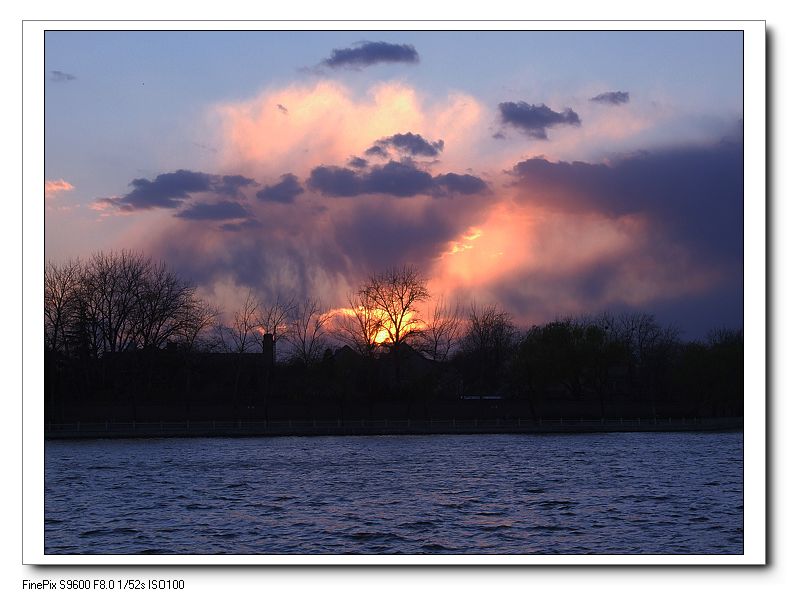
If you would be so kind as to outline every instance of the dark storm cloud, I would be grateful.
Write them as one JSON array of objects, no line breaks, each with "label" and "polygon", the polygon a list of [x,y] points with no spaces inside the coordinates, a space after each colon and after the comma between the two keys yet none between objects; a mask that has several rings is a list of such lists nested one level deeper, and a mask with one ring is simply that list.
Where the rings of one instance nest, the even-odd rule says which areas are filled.
[{"label": "dark storm cloud", "polygon": [[743,247],[742,221],[743,203],[743,146],[741,142],[729,140],[712,146],[680,148],[641,153],[621,158],[609,164],[553,162],[542,159],[532,159],[518,163],[512,171],[526,198],[573,211],[586,212],[601,212],[612,215],[643,214],[657,220],[670,236],[689,243],[696,249],[717,258],[741,258]]},{"label": "dark storm cloud", "polygon": [[178,170],[174,172],[160,174],[152,180],[141,178],[131,180],[132,191],[124,196],[105,198],[99,201],[113,205],[126,212],[156,208],[178,208],[195,193],[212,193],[238,197],[241,193],[240,189],[245,186],[254,184],[254,180],[238,175],[216,175],[186,170]]},{"label": "dark storm cloud", "polygon": [[273,201],[283,203],[292,203],[297,196],[305,191],[301,185],[297,177],[290,172],[281,176],[280,182],[274,185],[267,186],[257,192],[256,197],[262,201]]},{"label": "dark storm cloud", "polygon": [[330,57],[321,62],[322,65],[332,68],[350,67],[355,68],[361,68],[380,63],[418,63],[419,56],[415,48],[408,44],[395,44],[384,42],[361,42],[350,48],[333,49]]},{"label": "dark storm cloud", "polygon": [[376,141],[376,146],[387,147],[393,147],[399,151],[415,156],[420,155],[430,157],[435,157],[444,149],[444,140],[429,142],[420,135],[409,132],[403,134],[399,133]]},{"label": "dark storm cloud", "polygon": [[501,120],[505,124],[511,125],[522,131],[530,137],[537,139],[547,139],[546,129],[561,125],[570,125],[579,126],[581,122],[578,115],[570,107],[560,113],[555,111],[543,104],[539,105],[532,105],[525,102],[503,102],[498,105]]},{"label": "dark storm cloud", "polygon": [[351,169],[332,166],[320,166],[313,169],[309,177],[306,182],[310,188],[326,195],[337,197],[348,197],[360,195],[363,191],[362,186],[362,179]]},{"label": "dark storm cloud", "polygon": [[365,152],[366,155],[374,156],[378,156],[384,158],[388,158],[388,153],[386,149],[382,145],[376,144],[367,149]]},{"label": "dark storm cloud", "polygon": [[248,210],[242,205],[237,202],[231,201],[222,201],[214,203],[195,203],[175,214],[176,217],[189,220],[198,220],[219,221],[224,220],[246,218],[249,214]]},{"label": "dark storm cloud", "polygon": [[323,194],[334,197],[352,197],[364,194],[385,194],[400,197],[410,197],[416,195],[476,194],[487,190],[487,185],[478,177],[448,173],[435,177],[411,164],[404,162],[390,161],[383,165],[374,167],[367,172],[358,172],[345,168],[333,166],[320,166],[313,169],[307,183],[310,188]]},{"label": "dark storm cloud", "polygon": [[624,104],[629,102],[629,93],[621,91],[610,91],[595,96],[589,99],[590,101],[599,103],[617,105]]},{"label": "dark storm cloud", "polygon": [[157,207],[170,208],[178,207],[193,193],[210,191],[212,186],[212,176],[206,173],[183,170],[179,170],[175,172],[160,174],[153,181],[142,178],[132,180],[130,184],[134,188],[132,192],[121,198],[122,203],[136,209],[141,209]]},{"label": "dark storm cloud", "polygon": [[448,173],[437,176],[433,179],[434,183],[440,188],[444,189],[448,193],[457,193],[467,195],[482,193],[488,191],[487,184],[480,178],[470,175],[462,175],[454,173]]},{"label": "dark storm cloud", "polygon": [[233,197],[237,197],[242,194],[240,190],[244,187],[256,184],[255,180],[239,175],[224,175],[217,181],[215,181],[214,191],[222,194],[229,195]]},{"label": "dark storm cloud", "polygon": [[346,163],[350,166],[354,168],[361,169],[366,168],[368,164],[368,161],[362,158],[354,156]]},{"label": "dark storm cloud", "polygon": [[57,82],[62,82],[71,81],[76,79],[75,75],[57,70],[51,70],[50,73],[50,81]]},{"label": "dark storm cloud", "polygon": [[376,193],[393,195],[399,197],[408,197],[429,192],[433,184],[433,178],[429,173],[421,170],[409,164],[395,161],[390,161],[384,165],[373,167],[370,171],[361,177],[362,189],[365,193]]}]

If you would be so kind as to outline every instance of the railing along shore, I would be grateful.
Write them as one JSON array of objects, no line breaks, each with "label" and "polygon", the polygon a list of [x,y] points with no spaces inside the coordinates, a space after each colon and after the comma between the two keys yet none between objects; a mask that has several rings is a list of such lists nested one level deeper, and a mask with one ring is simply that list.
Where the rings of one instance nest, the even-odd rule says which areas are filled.
[{"label": "railing along shore", "polygon": [[428,419],[409,420],[393,419],[371,420],[252,420],[222,421],[100,422],[45,423],[45,439],[103,438],[239,436],[382,435],[409,434],[542,433],[632,432],[659,431],[705,431],[742,430],[743,418],[631,418],[617,417],[596,419],[556,418]]}]

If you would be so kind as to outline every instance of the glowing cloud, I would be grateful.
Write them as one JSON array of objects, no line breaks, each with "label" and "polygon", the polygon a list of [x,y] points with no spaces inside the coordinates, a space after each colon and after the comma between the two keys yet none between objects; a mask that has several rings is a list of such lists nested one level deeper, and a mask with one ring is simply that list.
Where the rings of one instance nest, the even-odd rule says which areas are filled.
[{"label": "glowing cloud", "polygon": [[[430,102],[413,88],[397,82],[377,84],[364,95],[356,95],[337,82],[322,80],[310,86],[294,86],[264,92],[251,101],[221,105],[216,108],[222,124],[221,161],[227,171],[264,176],[269,181],[283,174],[291,173],[303,177],[315,166],[343,164],[347,159],[357,157],[377,141],[393,138],[392,133],[415,133],[435,150],[443,149],[442,164],[463,172],[468,167],[469,153],[486,134],[485,113],[480,103],[470,96],[454,93],[442,100]],[[402,145],[417,141],[413,139],[396,139]],[[277,107],[278,103],[288,108],[286,116]]]}]

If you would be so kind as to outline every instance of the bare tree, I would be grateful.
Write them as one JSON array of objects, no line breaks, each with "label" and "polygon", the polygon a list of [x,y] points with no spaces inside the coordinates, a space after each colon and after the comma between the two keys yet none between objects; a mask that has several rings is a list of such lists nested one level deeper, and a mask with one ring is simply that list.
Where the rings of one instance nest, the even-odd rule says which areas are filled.
[{"label": "bare tree", "polygon": [[256,337],[262,344],[262,338],[264,334],[271,334],[273,341],[273,348],[274,361],[276,358],[276,352],[277,344],[282,338],[286,337],[289,327],[288,322],[295,308],[295,303],[293,298],[285,299],[278,293],[273,302],[267,303],[259,303],[257,307],[256,316],[257,325],[262,328],[262,332],[256,332]]},{"label": "bare tree", "polygon": [[402,343],[415,336],[422,323],[415,305],[430,298],[426,282],[415,266],[405,264],[401,267],[392,267],[381,273],[371,275],[359,291],[359,295],[369,300],[382,315],[382,327],[386,333],[388,343],[396,352]]},{"label": "bare tree", "polygon": [[[227,339],[225,342],[226,349],[233,352],[241,354],[249,352],[257,344],[256,334],[260,324],[257,319],[258,304],[251,290],[249,290],[240,308],[233,313],[233,318],[232,325],[224,328],[221,332],[225,332]],[[223,340],[226,336],[222,336]]]},{"label": "bare tree", "polygon": [[192,298],[185,307],[182,312],[182,320],[179,327],[178,334],[179,339],[186,351],[193,351],[197,345],[199,339],[215,325],[220,313],[219,308],[204,301],[198,298]]},{"label": "bare tree", "polygon": [[189,317],[188,312],[194,301],[195,295],[194,287],[181,281],[174,273],[168,271],[164,261],[157,265],[149,264],[140,284],[134,315],[135,328],[138,336],[138,345],[143,348],[160,348],[171,338],[181,333]]},{"label": "bare tree", "polygon": [[309,298],[295,305],[292,312],[291,323],[287,338],[293,347],[292,358],[308,366],[318,360],[325,348],[327,334],[326,329],[331,316],[323,307],[319,300]]},{"label": "bare tree", "polygon": [[138,302],[141,296],[145,277],[150,269],[151,261],[140,254],[135,252],[123,250],[119,253],[112,252],[106,253],[98,252],[91,257],[86,269],[84,284],[87,305],[92,308],[91,313],[97,320],[105,351],[114,353],[128,349],[135,343],[136,332],[134,323]]},{"label": "bare tree", "polygon": [[446,361],[459,342],[463,323],[461,307],[457,301],[451,306],[441,296],[430,310],[424,326],[420,331],[418,338],[419,348],[431,358],[437,361]]},{"label": "bare tree", "polygon": [[464,353],[472,362],[473,371],[478,377],[476,387],[488,392],[493,392],[501,388],[501,378],[503,374],[503,366],[514,346],[516,334],[516,329],[510,315],[493,304],[489,304],[481,307],[472,302],[469,312],[467,329],[462,341],[462,348]]},{"label": "bare tree", "polygon": [[382,329],[381,313],[375,308],[372,299],[363,292],[356,295],[349,294],[347,298],[348,302],[348,312],[337,316],[334,323],[335,327],[334,336],[364,357],[372,357],[378,345],[378,337]]},{"label": "bare tree", "polygon": [[82,266],[79,260],[65,262],[61,267],[51,262],[46,263],[44,277],[44,324],[45,344],[50,351],[62,351],[68,354],[68,335],[77,320],[79,288],[82,277]]},{"label": "bare tree", "polygon": [[474,302],[470,306],[468,318],[469,322],[464,339],[463,348],[470,351],[477,351],[483,354],[501,353],[512,346],[516,332],[511,316],[507,312],[500,310],[496,304],[490,304],[480,307]]}]

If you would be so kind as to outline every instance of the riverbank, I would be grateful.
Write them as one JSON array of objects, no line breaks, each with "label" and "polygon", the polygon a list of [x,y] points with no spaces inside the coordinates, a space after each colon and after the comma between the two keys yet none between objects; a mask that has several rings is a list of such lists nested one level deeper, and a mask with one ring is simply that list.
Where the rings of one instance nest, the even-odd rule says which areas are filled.
[{"label": "riverbank", "polygon": [[146,438],[179,437],[286,436],[402,435],[437,434],[531,434],[554,433],[633,432],[730,431],[743,430],[743,418],[672,418],[538,419],[480,419],[462,420],[454,419],[428,420],[278,421],[197,421],[163,422],[83,422],[45,425],[45,439]]}]

